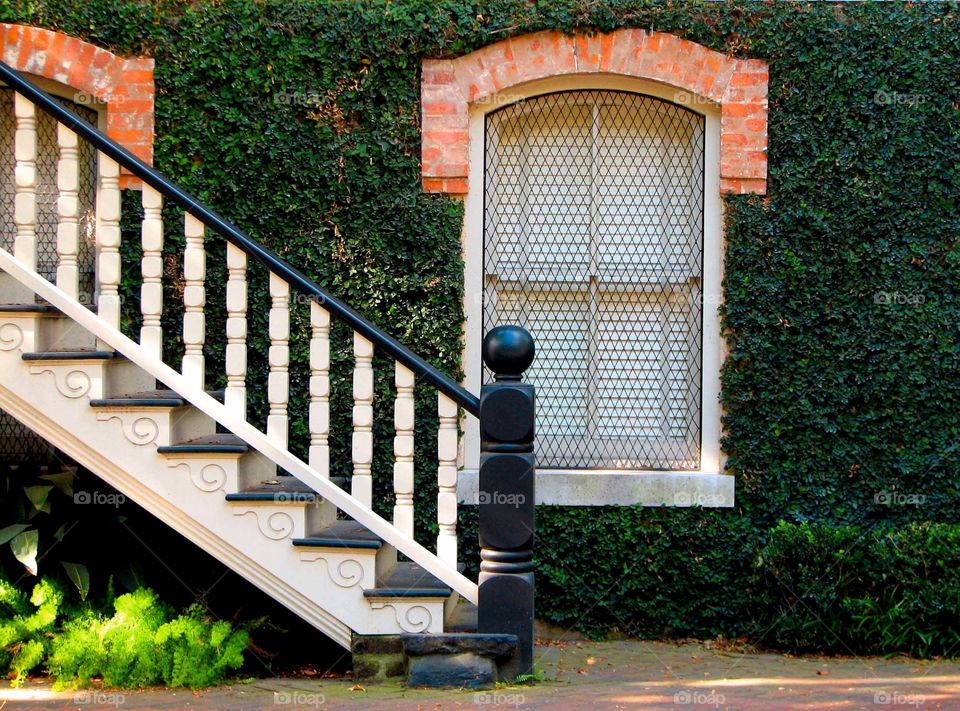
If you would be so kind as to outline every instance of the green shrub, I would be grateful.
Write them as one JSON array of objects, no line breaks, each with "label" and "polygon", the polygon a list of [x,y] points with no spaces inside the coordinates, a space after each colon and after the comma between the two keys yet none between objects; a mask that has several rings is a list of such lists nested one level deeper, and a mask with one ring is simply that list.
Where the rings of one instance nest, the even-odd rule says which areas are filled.
[{"label": "green shrub", "polygon": [[956,653],[960,642],[960,526],[940,524],[911,524],[899,529],[840,527],[806,523],[798,525],[781,522],[771,533],[770,540],[757,557],[755,617],[759,627],[753,632],[767,644],[795,651],[826,651],[843,654],[870,654],[903,652],[923,657]]},{"label": "green shrub", "polygon": [[28,599],[21,591],[7,581],[0,579],[0,667],[13,672],[12,684],[17,687],[25,680],[26,675],[42,662],[47,650],[64,601],[64,594],[59,585],[49,579],[42,579],[34,587],[31,595]]},{"label": "green shrub", "polygon": [[114,614],[108,618],[89,611],[66,623],[62,633],[54,637],[47,667],[60,686],[80,686],[88,684],[94,677],[101,677],[107,686],[118,688],[141,688],[161,683],[171,686],[203,687],[221,683],[228,673],[241,667],[248,640],[247,631],[234,629],[228,622],[208,620],[195,605],[186,614],[172,618],[169,609],[161,603],[152,590],[143,589],[118,597],[114,603]]},{"label": "green shrub", "polygon": [[157,632],[154,639],[162,666],[161,672],[164,683],[170,686],[182,686],[197,688],[214,685],[220,682],[228,672],[239,668],[243,662],[243,652],[249,643],[246,631],[234,631],[227,621],[210,621],[199,606],[194,605],[189,612],[163,625]]},{"label": "green shrub", "polygon": [[727,582],[733,577],[748,578],[754,552],[750,522],[735,512],[710,513],[700,509],[676,510],[607,507],[575,509],[540,507],[537,512],[536,564],[538,617],[558,625],[598,634],[613,630],[648,637],[731,634],[731,618],[743,621],[734,630],[741,633],[749,614],[748,588],[741,583],[733,590]]},{"label": "green shrub", "polygon": [[156,633],[169,617],[169,612],[160,602],[152,590],[143,589],[117,597],[114,604],[115,613],[102,627],[101,634],[107,654],[102,673],[104,682],[110,687],[133,688],[147,686],[156,682],[159,657],[155,642]]},{"label": "green shrub", "polygon": [[91,609],[87,609],[64,623],[46,662],[47,671],[57,680],[59,686],[85,686],[106,667],[108,655],[102,633],[104,617]]}]

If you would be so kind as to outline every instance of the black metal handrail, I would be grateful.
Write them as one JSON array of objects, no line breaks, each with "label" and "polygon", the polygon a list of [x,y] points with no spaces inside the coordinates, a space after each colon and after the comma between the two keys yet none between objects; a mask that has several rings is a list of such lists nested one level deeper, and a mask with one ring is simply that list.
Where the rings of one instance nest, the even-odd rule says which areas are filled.
[{"label": "black metal handrail", "polygon": [[428,363],[415,353],[338,299],[327,292],[273,252],[255,241],[235,226],[170,181],[162,174],[94,127],[82,121],[10,66],[0,60],[0,79],[9,86],[89,142],[124,168],[196,218],[301,292],[316,300],[325,309],[416,374],[421,377],[475,416],[479,416],[479,399],[448,376]]}]

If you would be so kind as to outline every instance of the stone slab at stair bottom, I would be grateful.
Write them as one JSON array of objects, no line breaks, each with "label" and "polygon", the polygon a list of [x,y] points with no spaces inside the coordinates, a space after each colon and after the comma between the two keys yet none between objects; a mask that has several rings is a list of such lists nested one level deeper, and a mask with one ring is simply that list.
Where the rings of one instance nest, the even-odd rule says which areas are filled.
[{"label": "stone slab at stair bottom", "polygon": [[458,688],[481,689],[493,688],[498,680],[498,664],[502,664],[512,658],[518,648],[516,635],[467,633],[463,634],[400,635],[404,654],[407,660],[408,686],[416,688]]}]

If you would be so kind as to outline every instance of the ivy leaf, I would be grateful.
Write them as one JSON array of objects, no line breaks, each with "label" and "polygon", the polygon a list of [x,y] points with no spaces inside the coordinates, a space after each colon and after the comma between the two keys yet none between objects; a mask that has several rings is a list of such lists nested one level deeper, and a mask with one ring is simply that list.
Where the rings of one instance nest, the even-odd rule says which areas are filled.
[{"label": "ivy leaf", "polygon": [[145,572],[141,564],[136,561],[131,561],[126,567],[117,573],[117,580],[128,590],[133,591],[146,586],[146,579]]},{"label": "ivy leaf", "polygon": [[39,537],[37,530],[31,530],[19,534],[13,538],[10,544],[11,549],[16,559],[23,564],[31,575],[37,576],[37,562],[36,558],[37,554]]},{"label": "ivy leaf", "polygon": [[50,505],[48,501],[49,494],[53,490],[54,486],[42,486],[24,487],[24,492],[37,512],[41,512],[50,513]]},{"label": "ivy leaf", "polygon": [[64,523],[66,524],[61,525],[53,535],[58,542],[62,542],[62,541],[66,534],[68,524]]},{"label": "ivy leaf", "polygon": [[90,577],[88,568],[81,564],[61,561],[61,564],[64,568],[69,578],[77,588],[82,601],[86,599],[89,592],[90,582]]},{"label": "ivy leaf", "polygon": [[73,496],[73,481],[76,475],[68,470],[59,473],[42,475],[38,477],[50,482],[58,489],[68,496]]},{"label": "ivy leaf", "polygon": [[1,529],[0,530],[0,545],[3,545],[20,533],[29,528],[29,524],[14,524]]}]

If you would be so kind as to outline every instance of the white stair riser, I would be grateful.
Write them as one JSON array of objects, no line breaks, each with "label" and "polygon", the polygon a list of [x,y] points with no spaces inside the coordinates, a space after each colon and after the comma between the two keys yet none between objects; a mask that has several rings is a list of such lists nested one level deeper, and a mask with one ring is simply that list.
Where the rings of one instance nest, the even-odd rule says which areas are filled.
[{"label": "white stair riser", "polygon": [[108,362],[106,369],[107,397],[126,393],[147,391],[157,388],[156,380],[132,363],[122,358],[118,358]]},{"label": "white stair riser", "polygon": [[48,374],[54,381],[58,389],[64,397],[95,399],[105,398],[122,393],[147,390],[155,388],[155,381],[133,364],[123,360],[66,359],[60,360],[27,361],[31,375]]},{"label": "white stair riser", "polygon": [[168,446],[215,433],[215,422],[191,407],[117,406],[102,407],[92,408],[99,422],[114,422],[129,442],[139,446]]},{"label": "white stair riser", "polygon": [[44,361],[26,361],[30,374],[38,379],[45,377],[51,380],[62,396],[71,399],[82,399],[85,403],[92,399],[106,397],[109,390],[107,386],[107,370],[106,361],[98,360],[46,360]]},{"label": "white stair riser", "polygon": [[240,460],[242,455],[208,454],[195,454],[171,455],[162,455],[171,476],[188,479],[196,488],[206,493],[218,492],[222,494],[235,493],[243,488]]},{"label": "white stair riser", "polygon": [[[203,483],[203,487],[211,487],[216,482],[223,482],[214,489],[225,493],[236,493],[261,482],[270,479],[276,475],[276,466],[266,458],[256,452],[240,453],[225,453],[210,452],[206,453],[180,453],[163,455],[170,468],[180,470],[186,475]],[[337,510],[333,509],[332,517],[328,517],[330,521],[335,520]],[[326,504],[325,510],[330,510],[330,505]],[[210,467],[204,474],[204,468]]]},{"label": "white stair riser", "polygon": [[63,317],[52,317],[44,320],[41,325],[42,329],[42,343],[45,350],[69,350],[92,349],[97,347],[96,340],[94,336],[71,320]]},{"label": "white stair riser", "polygon": [[377,551],[373,549],[350,549],[300,546],[295,548],[302,566],[313,571],[315,575],[326,575],[340,588],[350,588],[357,586],[364,589],[374,587],[376,583],[376,565]]},{"label": "white stair riser", "polygon": [[34,313],[1,313],[0,318],[0,353],[11,352],[15,351],[18,358],[22,352],[38,352],[41,348],[42,321],[48,318],[46,315]]},{"label": "white stair riser", "polygon": [[31,291],[6,273],[0,272],[0,303],[8,304],[33,303],[35,297]]},{"label": "white stair riser", "polygon": [[228,502],[235,516],[244,517],[255,522],[261,534],[273,540],[284,540],[291,541],[298,538],[304,538],[321,528],[319,520],[320,512],[320,502],[301,503],[293,495],[287,502],[282,498],[277,502],[237,501]]},{"label": "white stair riser", "polygon": [[365,598],[371,609],[381,614],[369,617],[369,625],[356,631],[360,634],[378,635],[383,634],[397,634],[398,627],[401,633],[442,633],[445,611],[444,606],[445,598],[375,598]]}]

